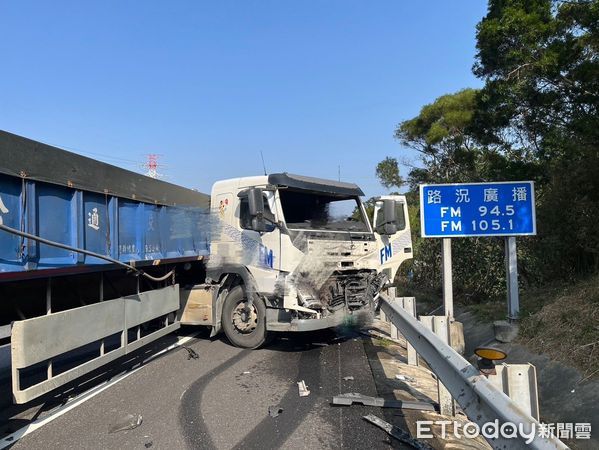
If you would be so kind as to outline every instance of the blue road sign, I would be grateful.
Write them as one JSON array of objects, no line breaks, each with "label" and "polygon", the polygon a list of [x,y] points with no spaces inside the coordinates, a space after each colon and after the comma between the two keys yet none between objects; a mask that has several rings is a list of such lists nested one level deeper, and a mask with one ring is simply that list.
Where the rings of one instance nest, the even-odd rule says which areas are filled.
[{"label": "blue road sign", "polygon": [[458,184],[420,185],[420,202],[422,237],[455,237],[536,235],[534,185],[532,181],[517,182],[472,183]]}]

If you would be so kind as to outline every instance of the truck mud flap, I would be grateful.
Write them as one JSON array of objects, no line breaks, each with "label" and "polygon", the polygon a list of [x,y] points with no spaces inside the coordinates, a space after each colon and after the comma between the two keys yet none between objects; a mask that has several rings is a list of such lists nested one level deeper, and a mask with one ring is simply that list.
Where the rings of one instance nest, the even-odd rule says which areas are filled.
[{"label": "truck mud flap", "polygon": [[[178,311],[180,302],[178,284],[168,287],[46,315],[13,323],[11,342],[12,374],[13,396],[16,403],[25,403],[121,357],[179,328],[181,323],[174,320],[175,315],[170,313]],[[73,363],[67,364],[67,369],[53,366],[53,362],[63,359],[73,354],[71,360],[85,360],[73,367]],[[47,375],[41,380],[34,377],[34,383],[23,383],[23,375],[27,372],[42,372]],[[160,317],[158,329],[150,329],[145,324]],[[105,346],[106,338],[112,338],[113,345]],[[95,349],[90,360],[90,348]]]}]

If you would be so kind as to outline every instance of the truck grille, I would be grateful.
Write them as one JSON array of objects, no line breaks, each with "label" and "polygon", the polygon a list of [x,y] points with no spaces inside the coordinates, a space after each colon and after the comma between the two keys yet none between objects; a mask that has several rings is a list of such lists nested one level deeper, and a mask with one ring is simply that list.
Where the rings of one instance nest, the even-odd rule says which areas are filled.
[{"label": "truck grille", "polygon": [[378,274],[374,271],[340,272],[336,271],[327,280],[320,289],[319,296],[323,304],[328,310],[333,311],[339,310],[345,306],[351,311],[362,308],[370,303],[378,293],[386,280],[386,276],[382,274]]}]

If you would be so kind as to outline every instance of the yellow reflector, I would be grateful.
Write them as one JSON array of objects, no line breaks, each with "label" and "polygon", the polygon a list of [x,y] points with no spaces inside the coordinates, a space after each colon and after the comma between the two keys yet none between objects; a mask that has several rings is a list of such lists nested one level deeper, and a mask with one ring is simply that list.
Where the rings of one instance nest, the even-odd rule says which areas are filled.
[{"label": "yellow reflector", "polygon": [[506,358],[507,354],[500,350],[494,348],[486,347],[480,347],[475,349],[474,353],[478,356],[485,359],[492,360],[502,360]]}]

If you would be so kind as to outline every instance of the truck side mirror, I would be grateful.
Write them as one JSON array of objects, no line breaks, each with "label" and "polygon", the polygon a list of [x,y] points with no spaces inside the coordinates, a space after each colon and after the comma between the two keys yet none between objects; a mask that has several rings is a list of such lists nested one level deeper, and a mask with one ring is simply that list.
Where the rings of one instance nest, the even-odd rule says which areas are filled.
[{"label": "truck side mirror", "polygon": [[248,207],[250,216],[253,230],[258,232],[262,232],[266,231],[266,222],[264,218],[264,209],[263,194],[262,189],[258,188],[250,188],[248,191]]},{"label": "truck side mirror", "polygon": [[252,188],[248,190],[248,199],[249,213],[252,218],[264,214],[264,209],[263,196],[262,189],[258,188]]},{"label": "truck side mirror", "polygon": [[384,233],[382,234],[389,235],[394,235],[397,231],[397,225],[394,223],[388,223],[384,225]]},{"label": "truck side mirror", "polygon": [[383,202],[382,212],[383,218],[382,224],[381,222],[376,231],[380,234],[385,235],[394,235],[397,231],[397,225],[396,208],[395,201],[391,199],[384,199]]}]

